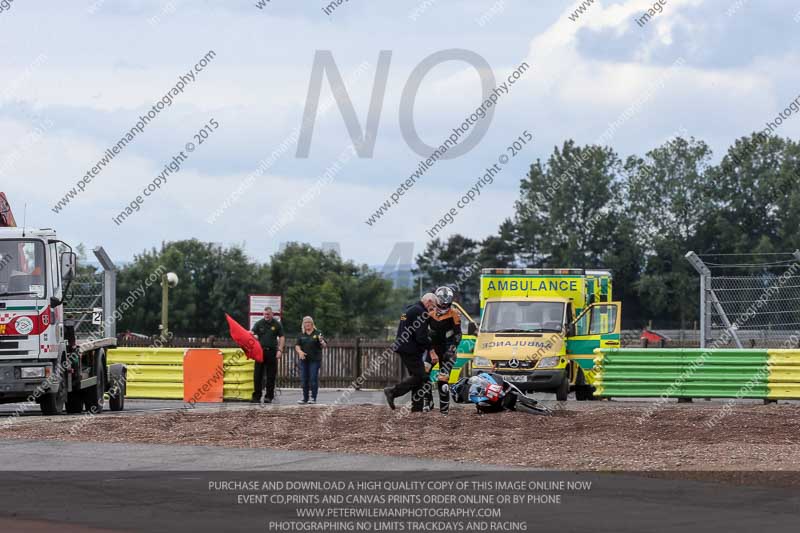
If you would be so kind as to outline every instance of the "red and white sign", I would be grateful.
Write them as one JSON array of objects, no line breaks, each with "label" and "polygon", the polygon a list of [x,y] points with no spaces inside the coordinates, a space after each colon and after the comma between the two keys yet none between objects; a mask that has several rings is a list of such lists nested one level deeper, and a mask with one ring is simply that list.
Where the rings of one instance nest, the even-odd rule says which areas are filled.
[{"label": "red and white sign", "polygon": [[266,307],[271,307],[277,319],[280,320],[282,316],[282,296],[278,295],[260,294],[251,294],[249,297],[249,327],[251,330],[257,321],[263,318],[263,312]]}]

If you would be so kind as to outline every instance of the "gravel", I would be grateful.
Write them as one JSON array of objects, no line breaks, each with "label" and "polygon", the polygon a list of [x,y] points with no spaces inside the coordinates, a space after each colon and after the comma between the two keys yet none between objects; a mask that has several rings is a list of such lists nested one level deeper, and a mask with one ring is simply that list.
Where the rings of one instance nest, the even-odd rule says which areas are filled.
[{"label": "gravel", "polygon": [[[208,411],[178,411],[122,416],[106,413],[96,416],[32,418],[0,430],[0,439],[50,439],[76,441],[175,444],[374,454],[443,459],[555,470],[628,471],[727,471],[734,482],[743,472],[772,471],[800,472],[800,410],[794,405],[732,405],[726,416],[720,418],[721,404],[667,404],[660,406],[606,402],[570,403],[550,417],[511,412],[480,415],[470,406],[456,406],[446,418],[437,412],[421,413],[393,412],[382,406],[340,406],[254,407]],[[788,482],[800,476],[786,476]]]}]

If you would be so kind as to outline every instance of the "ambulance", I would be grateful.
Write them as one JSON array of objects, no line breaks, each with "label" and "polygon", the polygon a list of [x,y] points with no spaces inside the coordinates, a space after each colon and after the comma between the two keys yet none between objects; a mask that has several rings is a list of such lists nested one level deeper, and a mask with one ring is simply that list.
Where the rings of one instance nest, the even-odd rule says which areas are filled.
[{"label": "ambulance", "polygon": [[497,373],[526,392],[541,392],[554,393],[558,401],[566,401],[571,391],[578,401],[593,400],[595,374],[593,370],[595,348],[620,347],[621,303],[612,301],[612,273],[606,270],[562,269],[530,269],[491,268],[482,270],[480,281],[480,303],[481,317],[470,367],[471,375],[487,371]]}]

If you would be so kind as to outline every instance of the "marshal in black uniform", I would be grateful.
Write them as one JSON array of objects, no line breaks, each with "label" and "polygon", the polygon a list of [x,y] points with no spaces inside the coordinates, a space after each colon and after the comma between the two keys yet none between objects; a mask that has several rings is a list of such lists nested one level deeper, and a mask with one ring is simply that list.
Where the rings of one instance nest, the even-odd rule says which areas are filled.
[{"label": "marshal in black uniform", "polygon": [[281,356],[284,345],[284,335],[282,324],[275,319],[271,308],[265,308],[264,317],[254,324],[252,331],[260,342],[263,352],[263,363],[256,362],[254,368],[254,390],[251,402],[260,403],[264,388],[266,388],[265,403],[272,403],[274,397],[278,360]]},{"label": "marshal in black uniform", "polygon": [[406,308],[400,319],[397,332],[397,336],[393,344],[393,349],[400,357],[409,374],[407,378],[394,386],[387,387],[383,390],[388,404],[391,409],[395,409],[394,399],[412,391],[412,412],[419,412],[423,411],[424,387],[428,378],[425,373],[423,358],[424,354],[430,349],[430,340],[428,336],[428,317],[436,308],[436,297],[430,293],[423,296],[421,301]]}]

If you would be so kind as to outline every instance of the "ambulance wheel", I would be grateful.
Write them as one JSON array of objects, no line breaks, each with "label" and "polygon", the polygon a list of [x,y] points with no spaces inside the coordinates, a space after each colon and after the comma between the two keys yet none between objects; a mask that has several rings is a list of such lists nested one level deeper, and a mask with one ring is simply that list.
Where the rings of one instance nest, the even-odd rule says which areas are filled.
[{"label": "ambulance wheel", "polygon": [[581,369],[579,372],[576,382],[575,392],[575,396],[577,401],[590,401],[594,400],[593,394],[594,390],[593,386],[586,383],[585,375]]},{"label": "ambulance wheel", "polygon": [[567,401],[570,389],[570,383],[568,374],[566,372],[561,383],[558,387],[556,391],[556,401]]}]

